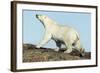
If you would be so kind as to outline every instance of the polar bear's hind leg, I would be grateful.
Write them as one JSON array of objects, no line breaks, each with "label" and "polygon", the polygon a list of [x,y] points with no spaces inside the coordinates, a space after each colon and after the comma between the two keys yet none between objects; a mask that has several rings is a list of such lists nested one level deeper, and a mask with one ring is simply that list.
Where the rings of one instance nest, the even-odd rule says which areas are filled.
[{"label": "polar bear's hind leg", "polygon": [[81,57],[83,57],[85,54],[85,50],[81,44],[79,39],[75,44],[74,47],[75,45],[75,49],[79,51]]}]

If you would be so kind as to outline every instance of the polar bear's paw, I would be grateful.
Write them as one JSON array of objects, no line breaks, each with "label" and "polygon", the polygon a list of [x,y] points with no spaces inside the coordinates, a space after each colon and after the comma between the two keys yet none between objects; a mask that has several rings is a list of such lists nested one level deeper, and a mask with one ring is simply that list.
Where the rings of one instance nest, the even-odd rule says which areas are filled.
[{"label": "polar bear's paw", "polygon": [[63,52],[65,53],[71,53],[72,51],[72,49],[67,49],[67,50]]},{"label": "polar bear's paw", "polygon": [[59,51],[59,48],[57,48],[55,49],[53,50],[57,52]]},{"label": "polar bear's paw", "polygon": [[36,45],[36,48],[40,48],[42,46]]}]

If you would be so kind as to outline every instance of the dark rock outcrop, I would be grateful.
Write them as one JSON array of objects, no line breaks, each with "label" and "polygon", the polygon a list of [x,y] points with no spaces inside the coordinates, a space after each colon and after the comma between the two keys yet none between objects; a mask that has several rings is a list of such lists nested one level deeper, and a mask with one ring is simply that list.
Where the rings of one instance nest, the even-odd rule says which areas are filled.
[{"label": "dark rock outcrop", "polygon": [[48,48],[36,48],[35,45],[31,44],[23,44],[23,62],[39,62],[43,61],[41,62],[46,61],[57,61],[70,60],[77,60],[90,59],[91,57],[91,53],[89,52],[85,52],[85,56],[84,57],[80,57],[78,52],[75,50],[70,53],[71,54],[63,53],[63,50],[58,51],[60,52],[56,52],[52,49]]}]

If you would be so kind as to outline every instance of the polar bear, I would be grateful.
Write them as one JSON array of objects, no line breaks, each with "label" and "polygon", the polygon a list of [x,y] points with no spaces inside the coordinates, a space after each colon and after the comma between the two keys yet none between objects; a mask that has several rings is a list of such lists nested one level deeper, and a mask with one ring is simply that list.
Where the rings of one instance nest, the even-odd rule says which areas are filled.
[{"label": "polar bear", "polygon": [[47,43],[50,41],[48,40],[52,40],[50,39],[54,40],[58,48],[56,49],[55,50],[55,51],[59,51],[60,48],[61,50],[61,46],[62,44],[65,45],[66,49],[64,52],[65,53],[71,53],[73,49],[75,49],[79,51],[82,57],[84,54],[84,49],[81,44],[80,41],[79,34],[75,31],[77,30],[75,30],[71,27],[63,25],[60,25],[52,19],[45,15],[36,14],[36,18],[42,23],[45,29],[45,34],[42,40],[36,47],[39,48],[43,46]]}]

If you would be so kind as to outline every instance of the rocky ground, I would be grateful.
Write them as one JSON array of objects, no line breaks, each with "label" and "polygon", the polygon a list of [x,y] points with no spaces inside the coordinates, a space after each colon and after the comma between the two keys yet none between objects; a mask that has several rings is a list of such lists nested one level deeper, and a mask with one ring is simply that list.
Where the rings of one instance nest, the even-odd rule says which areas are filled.
[{"label": "rocky ground", "polygon": [[35,45],[29,44],[23,44],[23,62],[36,62],[49,61],[57,61],[70,60],[77,60],[90,59],[91,57],[91,53],[89,52],[85,52],[85,56],[84,57],[80,57],[80,54],[75,50],[70,53],[71,54],[63,53],[64,50],[60,50],[59,52],[55,52],[53,49],[47,48],[36,48]]}]

